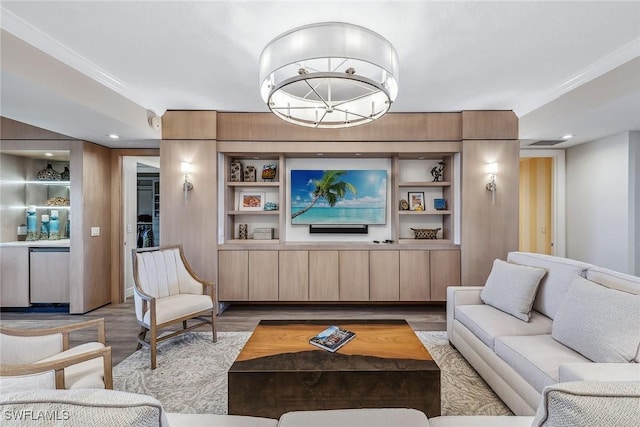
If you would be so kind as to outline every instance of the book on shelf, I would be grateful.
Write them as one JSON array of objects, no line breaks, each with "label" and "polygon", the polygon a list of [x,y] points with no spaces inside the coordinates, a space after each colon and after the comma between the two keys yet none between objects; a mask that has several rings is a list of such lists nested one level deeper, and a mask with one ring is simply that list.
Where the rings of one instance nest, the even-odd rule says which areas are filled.
[{"label": "book on shelf", "polygon": [[318,347],[333,353],[355,337],[356,333],[336,326],[330,326],[309,340],[310,344]]}]

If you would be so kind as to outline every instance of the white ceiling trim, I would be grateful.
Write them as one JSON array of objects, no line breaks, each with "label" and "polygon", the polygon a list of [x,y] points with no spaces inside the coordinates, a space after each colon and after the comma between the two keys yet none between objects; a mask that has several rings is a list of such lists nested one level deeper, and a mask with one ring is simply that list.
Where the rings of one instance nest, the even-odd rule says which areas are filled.
[{"label": "white ceiling trim", "polygon": [[0,5],[0,28],[5,30],[54,58],[82,73],[122,96],[160,116],[166,111],[163,107],[149,105],[137,91],[117,79],[86,58],[25,21]]},{"label": "white ceiling trim", "polygon": [[609,54],[572,76],[556,88],[550,90],[531,101],[513,109],[517,116],[521,117],[541,107],[584,84],[620,66],[637,57],[640,57],[640,38],[633,40],[615,51]]}]

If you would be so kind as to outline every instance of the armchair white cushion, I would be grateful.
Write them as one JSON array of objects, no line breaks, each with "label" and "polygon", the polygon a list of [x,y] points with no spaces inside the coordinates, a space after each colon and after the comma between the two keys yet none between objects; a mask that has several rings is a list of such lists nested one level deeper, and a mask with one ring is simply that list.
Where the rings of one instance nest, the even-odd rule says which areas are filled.
[{"label": "armchair white cushion", "polygon": [[[214,297],[215,293],[214,284],[200,279],[191,268],[185,258],[182,245],[175,246],[133,250],[134,280],[135,284],[134,293],[136,316],[141,329],[138,338],[138,350],[144,345],[150,347],[151,359],[151,368],[155,370],[157,355],[157,343],[173,337],[178,334],[209,324],[213,334],[213,341],[217,341],[215,325]],[[181,322],[183,326],[181,330],[159,337],[159,329]],[[187,320],[198,319],[199,323],[187,327]],[[147,332],[150,333],[149,342],[145,341]]]},{"label": "armchair white cushion", "polygon": [[[52,388],[78,389],[83,388],[112,388],[112,373],[111,348],[105,346],[105,336],[104,319],[97,319],[78,323],[43,329],[24,329],[0,327],[0,391],[5,392]],[[84,343],[69,349],[69,334],[75,331],[90,328],[97,328],[98,341]]]}]

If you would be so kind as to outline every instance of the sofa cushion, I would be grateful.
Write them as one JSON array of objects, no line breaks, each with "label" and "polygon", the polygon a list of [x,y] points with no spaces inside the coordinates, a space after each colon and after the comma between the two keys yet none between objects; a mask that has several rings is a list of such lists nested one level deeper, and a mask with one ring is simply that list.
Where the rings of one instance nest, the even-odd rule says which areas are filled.
[{"label": "sofa cushion", "polygon": [[582,381],[556,384],[545,389],[532,426],[536,427],[567,426],[590,426],[623,427],[640,425],[640,382],[615,382]]},{"label": "sofa cushion", "polygon": [[587,279],[600,284],[606,287],[638,295],[640,292],[640,277],[630,275],[598,267],[594,267],[586,270],[586,277]]},{"label": "sofa cushion", "polygon": [[559,365],[565,363],[590,362],[585,357],[553,339],[551,335],[518,336],[504,336],[495,338],[495,353],[517,372],[540,393],[547,386],[559,382]]},{"label": "sofa cushion", "polygon": [[399,427],[429,427],[429,423],[425,414],[415,409],[397,408],[377,408],[373,409],[351,409],[331,410],[309,411],[295,411],[286,413],[281,416],[279,422],[278,427],[315,427],[338,426],[361,427],[386,427],[390,426]]},{"label": "sofa cushion", "polygon": [[584,277],[587,269],[594,266],[590,264],[570,259],[547,255],[524,252],[510,252],[507,257],[507,261],[512,263],[543,268],[547,270],[547,273],[540,283],[536,297],[534,302],[533,309],[553,319],[558,308],[574,277],[579,275]]},{"label": "sofa cushion", "polygon": [[479,415],[475,416],[441,416],[428,419],[430,427],[530,427],[534,416],[510,416],[506,415],[496,416]]},{"label": "sofa cushion", "polygon": [[490,305],[525,321],[529,320],[530,313],[539,283],[547,271],[541,268],[510,264],[497,258],[493,263],[493,267],[481,293],[481,298],[484,303]]},{"label": "sofa cushion", "polygon": [[206,414],[195,414],[167,413],[166,415],[171,427],[177,427],[181,426],[190,427],[278,427],[278,421],[274,419],[248,416],[228,415]]},{"label": "sofa cushion", "polygon": [[484,305],[464,305],[455,307],[455,318],[466,327],[477,337],[485,343],[489,348],[494,349],[494,339],[499,336],[522,335],[538,335],[551,333],[552,325],[552,320],[532,310],[529,322],[525,322],[510,315],[491,306],[483,304]]},{"label": "sofa cushion", "polygon": [[628,362],[636,357],[640,343],[640,296],[608,288],[580,277],[576,277],[561,304],[556,314],[552,329],[552,334],[555,339],[595,362]]},{"label": "sofa cushion", "polygon": [[[104,362],[102,357],[98,357],[90,360],[72,365],[64,369],[65,385],[65,389],[88,388],[104,388]],[[81,354],[105,347],[101,342],[89,342],[77,346],[40,361],[38,362],[50,362]]]},{"label": "sofa cushion", "polygon": [[0,411],[5,421],[17,421],[15,417],[22,416],[22,423],[38,425],[44,420],[57,420],[59,425],[67,427],[104,426],[168,426],[164,411],[159,401],[149,396],[110,390],[87,389],[83,390],[43,390],[0,394]]}]

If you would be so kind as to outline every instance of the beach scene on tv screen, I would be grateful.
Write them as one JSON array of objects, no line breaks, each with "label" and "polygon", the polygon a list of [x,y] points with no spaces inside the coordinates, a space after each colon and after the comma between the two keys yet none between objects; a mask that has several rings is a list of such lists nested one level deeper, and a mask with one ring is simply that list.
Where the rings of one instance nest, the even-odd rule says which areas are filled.
[{"label": "beach scene on tv screen", "polygon": [[373,225],[386,223],[387,170],[291,170],[290,184],[291,194],[291,225],[311,225],[322,224],[329,225],[362,224]]}]

